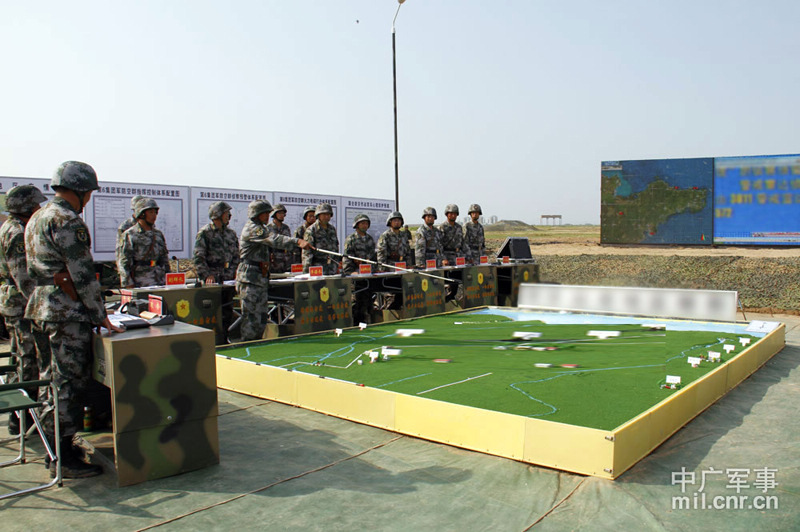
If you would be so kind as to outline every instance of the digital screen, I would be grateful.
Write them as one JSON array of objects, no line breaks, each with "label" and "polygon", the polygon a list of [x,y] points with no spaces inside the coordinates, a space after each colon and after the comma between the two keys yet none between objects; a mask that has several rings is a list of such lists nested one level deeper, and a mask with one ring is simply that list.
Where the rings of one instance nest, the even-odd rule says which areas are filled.
[{"label": "digital screen", "polygon": [[800,245],[800,155],[781,155],[775,156],[738,157],[715,158],[714,243],[730,245]]},{"label": "digital screen", "polygon": [[713,158],[694,158],[690,159],[607,161],[601,164],[601,243],[616,244],[668,244],[711,245],[713,226]]}]

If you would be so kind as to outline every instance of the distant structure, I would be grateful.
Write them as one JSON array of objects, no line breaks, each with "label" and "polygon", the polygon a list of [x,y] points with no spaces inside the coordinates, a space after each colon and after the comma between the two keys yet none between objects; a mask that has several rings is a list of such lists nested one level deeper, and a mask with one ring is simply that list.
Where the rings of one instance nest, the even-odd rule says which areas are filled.
[{"label": "distant structure", "polygon": [[[562,215],[542,215],[540,219],[540,225],[547,225],[547,220],[551,221],[551,225],[562,225]],[[559,222],[556,224],[556,220]]]},{"label": "distant structure", "polygon": [[495,215],[493,215],[489,217],[489,224],[494,224],[498,222],[498,217]]}]

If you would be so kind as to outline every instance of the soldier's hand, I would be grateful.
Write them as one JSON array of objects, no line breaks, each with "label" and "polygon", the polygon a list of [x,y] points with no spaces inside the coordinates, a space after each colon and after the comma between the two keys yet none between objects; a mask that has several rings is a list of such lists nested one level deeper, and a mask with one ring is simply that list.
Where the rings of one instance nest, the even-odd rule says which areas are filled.
[{"label": "soldier's hand", "polygon": [[448,266],[449,265],[449,261],[447,259],[443,259],[442,261],[442,265],[444,266]]},{"label": "soldier's hand", "polygon": [[209,275],[205,280],[205,284],[207,285],[211,285],[217,283],[215,282],[215,278],[213,275]]},{"label": "soldier's hand", "polygon": [[302,249],[311,249],[311,250],[315,249],[308,241],[301,239],[299,239],[297,245]]},{"label": "soldier's hand", "polygon": [[118,332],[116,333],[124,332],[126,329],[123,327],[118,327],[112,324],[109,318],[107,316],[103,321],[101,326],[105,328],[111,332]]}]

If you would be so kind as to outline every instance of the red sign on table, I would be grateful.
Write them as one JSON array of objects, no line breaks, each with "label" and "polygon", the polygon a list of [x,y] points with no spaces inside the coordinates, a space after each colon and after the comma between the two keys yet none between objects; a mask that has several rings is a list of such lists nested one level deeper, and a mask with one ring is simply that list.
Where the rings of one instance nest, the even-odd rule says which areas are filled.
[{"label": "red sign on table", "polygon": [[510,259],[509,256],[503,256],[502,259],[503,264],[508,264],[510,263]]},{"label": "red sign on table", "polygon": [[309,272],[310,276],[314,277],[318,277],[323,275],[323,267],[321,266],[310,266],[309,268]]},{"label": "red sign on table", "polygon": [[457,257],[456,260],[456,265],[459,266],[463,266],[466,264],[465,259],[464,257]]},{"label": "red sign on table", "polygon": [[480,256],[480,264],[488,264],[488,256],[487,256],[483,255],[485,256]]},{"label": "red sign on table", "polygon": [[430,259],[426,261],[426,268],[429,269],[435,269],[436,267],[436,259]]},{"label": "red sign on table", "polygon": [[369,264],[360,264],[359,267],[359,273],[362,274],[371,274],[372,270],[371,269],[371,265]]},{"label": "red sign on table", "polygon": [[166,286],[182,285],[186,284],[186,273],[166,273]]},{"label": "red sign on table", "polygon": [[398,268],[401,268],[406,269],[406,262],[395,262],[395,266]]},{"label": "red sign on table", "polygon": [[121,304],[129,303],[132,299],[132,291],[127,289],[121,289],[120,288]]},{"label": "red sign on table", "polygon": [[291,273],[302,273],[303,271],[303,265],[301,264],[292,264],[291,267]]},{"label": "red sign on table", "polygon": [[148,310],[154,314],[163,315],[163,300],[161,296],[151,295],[150,294],[148,298]]}]

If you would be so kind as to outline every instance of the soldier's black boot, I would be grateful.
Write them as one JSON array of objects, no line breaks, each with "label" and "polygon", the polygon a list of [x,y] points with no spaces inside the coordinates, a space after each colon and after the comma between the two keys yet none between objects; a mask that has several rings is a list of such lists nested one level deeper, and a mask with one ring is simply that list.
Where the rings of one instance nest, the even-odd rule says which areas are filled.
[{"label": "soldier's black boot", "polygon": [[[66,479],[76,479],[93,477],[103,473],[103,469],[101,465],[88,464],[82,461],[82,452],[76,450],[72,443],[72,436],[62,438],[61,444],[62,476]],[[51,479],[56,477],[56,465],[53,461],[49,466]]]},{"label": "soldier's black boot", "polygon": [[11,413],[9,416],[8,425],[8,431],[11,436],[19,436],[20,426],[19,419],[15,413]]}]

